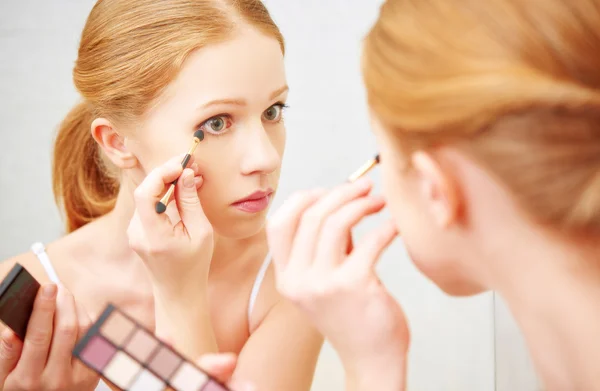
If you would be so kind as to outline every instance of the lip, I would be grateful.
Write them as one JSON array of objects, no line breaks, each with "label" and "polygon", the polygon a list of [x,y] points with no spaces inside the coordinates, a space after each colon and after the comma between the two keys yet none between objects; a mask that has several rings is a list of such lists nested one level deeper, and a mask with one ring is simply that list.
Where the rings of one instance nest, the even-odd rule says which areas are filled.
[{"label": "lip", "polygon": [[265,190],[260,190],[253,193],[248,196],[237,201],[232,204],[232,206],[244,212],[251,213],[257,213],[262,211],[266,209],[269,205],[273,189],[269,189]]}]

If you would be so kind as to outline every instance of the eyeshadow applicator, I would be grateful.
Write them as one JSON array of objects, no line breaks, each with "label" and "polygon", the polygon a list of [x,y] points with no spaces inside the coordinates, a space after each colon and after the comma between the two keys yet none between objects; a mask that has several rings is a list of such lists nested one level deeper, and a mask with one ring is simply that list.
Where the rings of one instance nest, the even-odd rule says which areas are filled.
[{"label": "eyeshadow applicator", "polygon": [[[204,139],[204,132],[200,129],[194,133],[193,143],[189,150],[182,161],[181,165],[184,170],[187,166],[191,157],[199,143]],[[167,207],[168,202],[174,191],[178,179],[175,179],[171,184],[168,190],[158,203],[156,203],[155,209],[158,214],[161,214],[165,212]]]},{"label": "eyeshadow applicator", "polygon": [[370,159],[358,169],[351,175],[348,177],[347,181],[349,182],[353,182],[355,181],[367,173],[376,166],[380,162],[380,158],[379,154],[377,154],[371,159]]}]

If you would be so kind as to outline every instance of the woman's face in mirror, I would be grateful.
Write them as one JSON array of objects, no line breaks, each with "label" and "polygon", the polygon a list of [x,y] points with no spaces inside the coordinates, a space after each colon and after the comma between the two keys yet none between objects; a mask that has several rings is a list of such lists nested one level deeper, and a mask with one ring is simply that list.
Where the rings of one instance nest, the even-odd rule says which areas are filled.
[{"label": "woman's face in mirror", "polygon": [[[269,204],[277,189],[286,136],[283,121],[283,110],[288,92],[282,51],[278,41],[248,27],[238,32],[232,39],[197,50],[188,57],[179,75],[168,87],[156,104],[145,117],[142,126],[134,132],[127,146],[137,157],[146,173],[174,156],[185,153],[190,147],[194,132],[199,128],[204,131],[205,139],[198,145],[194,156],[204,180],[199,195],[204,211],[217,233],[229,237],[248,237],[259,231],[264,225]],[[258,192],[270,194],[263,202],[241,203],[237,202]]]}]

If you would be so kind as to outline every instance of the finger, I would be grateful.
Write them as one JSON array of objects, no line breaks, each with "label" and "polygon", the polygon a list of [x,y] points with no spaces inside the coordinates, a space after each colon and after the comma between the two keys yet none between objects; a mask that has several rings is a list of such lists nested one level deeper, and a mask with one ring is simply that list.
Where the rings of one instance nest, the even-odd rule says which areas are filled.
[{"label": "finger", "polygon": [[348,249],[348,239],[351,235],[351,229],[366,217],[382,210],[385,205],[385,200],[380,196],[372,196],[357,199],[345,205],[331,215],[325,222],[318,243],[316,259],[323,264],[317,266],[319,267],[329,268],[337,264],[344,259]]},{"label": "finger", "polygon": [[75,345],[78,335],[78,325],[79,325],[74,298],[70,292],[65,288],[61,286],[58,289],[56,309],[54,317],[54,330],[48,360],[45,371],[50,377],[63,378],[69,377],[72,366],[72,351]]},{"label": "finger", "polygon": [[17,364],[21,355],[23,344],[18,338],[13,331],[6,327],[2,333],[0,343],[0,390],[9,374],[13,371]]},{"label": "finger", "polygon": [[185,169],[180,179],[177,184],[175,197],[177,206],[181,220],[181,228],[192,238],[199,238],[206,230],[210,224],[203,210],[198,194],[198,189],[196,186],[195,176],[192,169]]},{"label": "finger", "polygon": [[203,183],[203,177],[201,177],[195,176],[194,179],[196,188],[198,191],[201,187]]},{"label": "finger", "polygon": [[133,250],[138,254],[146,252],[151,248],[151,244],[156,243],[157,237],[163,237],[172,230],[172,226],[170,218],[167,213],[163,213],[166,223],[161,226],[145,226],[141,220],[139,213],[139,210],[136,210],[133,215],[126,232],[129,246]]},{"label": "finger", "polygon": [[346,251],[345,252],[346,255],[350,254],[353,251],[354,247],[354,241],[352,236],[352,232],[349,232],[348,234]]},{"label": "finger", "polygon": [[354,250],[342,267],[355,272],[364,272],[373,268],[383,253],[398,235],[398,230],[394,221],[390,220],[377,229],[366,236],[356,245]]},{"label": "finger", "polygon": [[223,383],[227,383],[231,379],[237,363],[237,355],[230,353],[224,353],[222,354],[207,354],[202,356],[198,361],[198,365],[209,374],[216,379]]},{"label": "finger", "polygon": [[136,189],[134,195],[136,206],[142,222],[145,226],[151,226],[159,224],[164,224],[166,221],[165,215],[156,213],[156,203],[159,202],[166,190],[172,182],[179,178],[183,170],[181,162],[185,155],[181,155],[171,159],[166,163],[153,169]]},{"label": "finger", "polygon": [[78,334],[77,339],[81,339],[89,330],[93,322],[87,311],[85,309],[79,302],[75,301],[76,310],[78,322]]},{"label": "finger", "polygon": [[28,325],[21,358],[19,361],[15,370],[24,376],[28,376],[39,377],[41,374],[46,364],[53,332],[53,322],[56,305],[57,286],[54,284],[47,284],[42,286],[37,295],[34,305],[33,311]]},{"label": "finger", "polygon": [[325,190],[319,189],[301,193],[297,193],[284,202],[284,203],[269,220],[267,227],[267,236],[269,248],[272,256],[276,272],[282,271],[287,264],[293,244],[294,239],[301,217],[305,210],[315,203],[325,192]]},{"label": "finger", "polygon": [[316,254],[317,246],[324,222],[330,215],[343,206],[357,198],[362,197],[369,193],[372,188],[372,182],[367,178],[362,178],[353,183],[347,183],[338,187],[324,196],[306,211],[301,218],[300,222],[293,245],[291,258],[296,264],[294,268],[302,268],[312,263]]},{"label": "finger", "polygon": [[[91,327],[93,322],[84,307],[80,303],[75,301],[75,304],[78,322],[78,331],[77,340],[81,340],[89,330]],[[71,357],[71,364],[76,378],[81,378],[84,376],[88,376],[97,377],[95,372],[90,369],[86,366],[79,360],[72,356]]]}]

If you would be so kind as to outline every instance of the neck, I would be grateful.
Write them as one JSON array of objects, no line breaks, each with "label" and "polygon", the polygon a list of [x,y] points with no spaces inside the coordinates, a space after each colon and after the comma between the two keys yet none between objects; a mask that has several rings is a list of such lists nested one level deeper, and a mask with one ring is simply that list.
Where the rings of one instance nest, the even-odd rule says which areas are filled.
[{"label": "neck", "polygon": [[[600,296],[600,274],[599,249],[597,245],[574,243],[565,243],[564,239],[545,232],[541,234],[530,228],[516,235],[504,236],[505,243],[526,243],[522,248],[508,247],[509,252],[497,259],[493,286],[507,302],[523,333],[537,370],[548,390],[600,390],[597,377],[600,372]],[[511,236],[515,239],[506,241]]]}]

